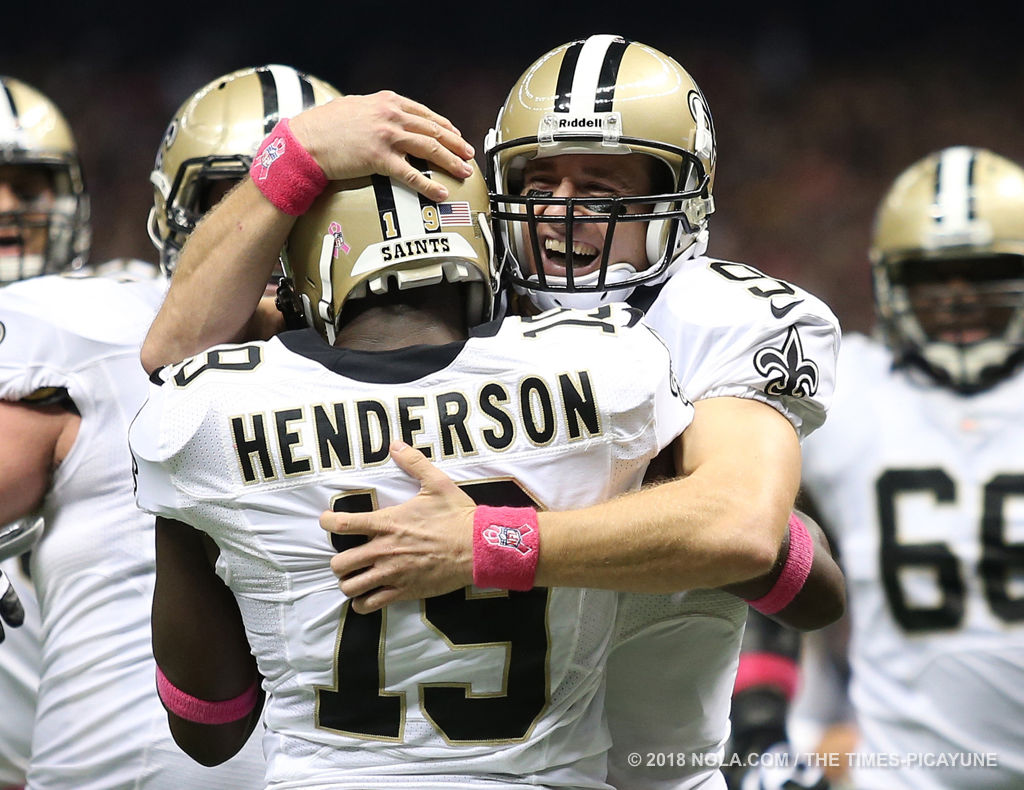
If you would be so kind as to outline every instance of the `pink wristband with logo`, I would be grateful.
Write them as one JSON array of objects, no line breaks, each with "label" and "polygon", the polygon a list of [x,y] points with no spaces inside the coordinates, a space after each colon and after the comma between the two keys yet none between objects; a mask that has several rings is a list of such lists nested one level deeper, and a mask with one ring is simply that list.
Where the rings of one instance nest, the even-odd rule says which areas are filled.
[{"label": "pink wristband with logo", "polygon": [[257,681],[253,682],[252,686],[240,695],[232,699],[221,701],[209,701],[196,698],[173,685],[158,665],[156,675],[158,695],[168,711],[181,718],[196,723],[214,725],[224,724],[236,721],[248,715],[255,707],[259,694]]},{"label": "pink wristband with logo", "polygon": [[473,558],[473,583],[478,587],[525,591],[532,589],[539,556],[539,532],[537,510],[530,508],[477,506],[474,513]]},{"label": "pink wristband with logo", "polygon": [[775,614],[789,605],[805,584],[811,569],[814,553],[813,541],[804,523],[795,513],[791,513],[789,520],[789,545],[787,558],[781,573],[770,591],[762,597],[754,600],[748,600],[749,605],[764,614],[769,615]]},{"label": "pink wristband with logo", "polygon": [[254,183],[270,202],[286,214],[297,216],[306,212],[314,200],[322,193],[328,182],[323,171],[314,159],[291,132],[288,119],[282,118],[263,142],[250,167],[250,175]]}]

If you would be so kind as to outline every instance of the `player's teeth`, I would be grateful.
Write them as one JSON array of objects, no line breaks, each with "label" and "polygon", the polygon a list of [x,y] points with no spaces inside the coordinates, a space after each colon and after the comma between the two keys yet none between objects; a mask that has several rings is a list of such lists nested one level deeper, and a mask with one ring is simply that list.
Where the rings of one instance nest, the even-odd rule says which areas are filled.
[{"label": "player's teeth", "polygon": [[[566,252],[566,245],[564,240],[548,239],[545,242],[545,249],[564,255]],[[574,254],[579,255],[593,256],[597,253],[597,249],[588,245],[574,241],[572,249]]]}]

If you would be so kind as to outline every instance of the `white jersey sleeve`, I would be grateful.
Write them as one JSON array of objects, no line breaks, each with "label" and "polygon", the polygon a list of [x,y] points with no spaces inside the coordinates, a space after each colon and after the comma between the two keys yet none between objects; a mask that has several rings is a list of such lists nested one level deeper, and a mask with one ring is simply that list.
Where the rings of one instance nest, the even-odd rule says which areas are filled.
[{"label": "white jersey sleeve", "polygon": [[[93,367],[117,353],[138,356],[139,345],[163,296],[164,287],[156,281],[122,283],[104,278],[47,276],[16,282],[0,290],[0,400],[19,400],[45,388],[68,388],[75,376],[75,372]],[[87,400],[92,397],[84,390],[79,397]],[[84,405],[75,401],[80,410]]]},{"label": "white jersey sleeve", "polygon": [[219,347],[168,370],[132,427],[130,438],[138,469],[138,501],[143,508],[190,523],[209,534],[220,547],[218,572],[235,594],[269,697],[266,705],[268,781],[273,788],[410,786],[432,790],[483,787],[501,790],[526,784],[606,790],[608,735],[603,712],[603,670],[614,628],[617,597],[612,591],[557,588],[508,593],[467,589],[419,602],[400,602],[375,617],[352,614],[328,565],[337,547],[316,522],[324,508],[358,511],[401,503],[416,494],[417,484],[396,469],[386,451],[393,437],[418,448],[480,503],[560,509],[589,505],[640,486],[647,463],[690,423],[693,409],[677,392],[665,347],[632,311],[617,306],[587,313],[559,311],[530,319],[509,318],[462,343],[373,354],[330,348],[312,332],[287,333],[267,343]]},{"label": "white jersey sleeve", "polygon": [[176,747],[155,688],[150,621],[154,574],[153,519],[135,506],[127,436],[130,424],[144,401],[149,382],[139,360],[139,348],[164,293],[159,281],[123,282],[106,278],[52,276],[14,283],[0,292],[0,397],[21,400],[49,387],[65,390],[80,415],[76,438],[68,453],[54,472],[40,511],[46,528],[31,553],[31,575],[41,613],[39,675],[27,786],[63,790],[97,790],[114,786],[156,790],[196,786],[237,789],[262,787],[263,767],[257,739],[232,760],[213,769],[200,766]]},{"label": "white jersey sleeve", "polygon": [[745,264],[700,257],[689,261],[666,282],[647,314],[646,320],[667,341],[684,394],[691,401],[722,396],[753,398],[773,406],[789,419],[802,439],[822,424],[833,394],[840,335],[837,319],[825,304],[812,295],[784,281],[772,278]]}]

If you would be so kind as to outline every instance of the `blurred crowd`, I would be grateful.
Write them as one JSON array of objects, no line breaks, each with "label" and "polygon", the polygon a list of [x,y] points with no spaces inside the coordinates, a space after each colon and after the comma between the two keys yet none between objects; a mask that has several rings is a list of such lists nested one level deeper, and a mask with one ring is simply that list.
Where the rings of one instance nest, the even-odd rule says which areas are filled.
[{"label": "blurred crowd", "polygon": [[1024,162],[1024,61],[1005,48],[1007,20],[989,17],[981,27],[923,28],[941,16],[916,20],[912,13],[872,15],[868,6],[850,20],[763,17],[730,24],[723,10],[718,26],[686,24],[687,15],[674,7],[670,26],[652,5],[643,23],[623,24],[620,13],[598,23],[556,11],[548,31],[529,30],[528,22],[495,20],[482,34],[425,35],[411,20],[390,31],[377,13],[355,3],[349,15],[325,14],[322,34],[279,15],[246,15],[172,29],[123,24],[94,31],[83,18],[67,22],[82,35],[58,50],[24,46],[0,57],[0,70],[34,84],[63,108],[78,138],[93,200],[95,261],[117,256],[153,257],[144,224],[152,194],[146,179],[166,123],[182,100],[213,75],[256,63],[283,62],[323,78],[347,92],[366,93],[387,87],[419,100],[450,117],[478,150],[510,85],[524,63],[566,37],[611,31],[649,42],[678,58],[702,87],[713,114],[720,148],[709,254],[744,261],[807,288],[830,304],[846,330],[867,330],[873,322],[866,246],[874,208],[891,179],[908,163],[944,146],[963,144],[990,148]]}]

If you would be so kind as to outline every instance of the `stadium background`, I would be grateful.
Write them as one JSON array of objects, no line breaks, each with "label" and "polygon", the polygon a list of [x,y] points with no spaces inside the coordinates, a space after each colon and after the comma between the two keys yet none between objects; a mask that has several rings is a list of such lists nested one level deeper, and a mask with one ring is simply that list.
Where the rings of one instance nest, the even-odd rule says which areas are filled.
[{"label": "stadium background", "polygon": [[314,74],[353,94],[389,88],[422,101],[451,118],[478,150],[510,85],[534,58],[561,42],[595,32],[614,32],[651,44],[675,56],[702,86],[715,120],[719,152],[710,253],[743,261],[808,288],[831,304],[846,330],[867,330],[872,318],[866,247],[874,207],[891,179],[908,164],[933,150],[956,143],[985,146],[1024,163],[1024,54],[1020,48],[1024,4],[941,3],[756,3],[548,2],[458,5],[355,0],[351,2],[147,3],[5,4],[0,72],[21,78],[50,95],[66,113],[78,137],[93,201],[95,261],[123,255],[154,259],[144,226],[152,196],[147,177],[167,121],[187,95],[216,76],[241,67],[279,61]]}]

